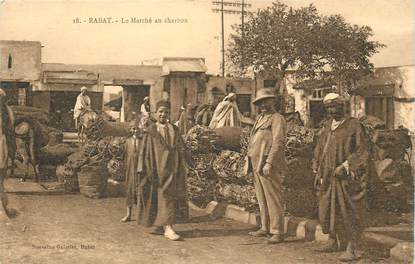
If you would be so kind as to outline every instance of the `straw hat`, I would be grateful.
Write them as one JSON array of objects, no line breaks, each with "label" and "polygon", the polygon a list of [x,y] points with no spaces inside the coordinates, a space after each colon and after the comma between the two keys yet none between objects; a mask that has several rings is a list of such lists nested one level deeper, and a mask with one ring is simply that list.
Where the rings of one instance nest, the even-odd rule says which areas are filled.
[{"label": "straw hat", "polygon": [[264,99],[273,98],[271,99],[276,99],[276,97],[274,93],[271,89],[264,88],[259,90],[258,90],[256,98],[254,99],[252,103],[255,104],[256,104],[260,101]]}]

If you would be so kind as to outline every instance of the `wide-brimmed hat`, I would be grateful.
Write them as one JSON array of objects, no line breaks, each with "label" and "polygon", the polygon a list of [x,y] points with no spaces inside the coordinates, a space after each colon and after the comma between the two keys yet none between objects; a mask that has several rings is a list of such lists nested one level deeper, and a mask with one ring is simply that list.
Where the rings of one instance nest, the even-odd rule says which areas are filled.
[{"label": "wide-brimmed hat", "polygon": [[254,99],[252,103],[255,104],[257,104],[259,101],[270,98],[275,99],[276,99],[276,97],[274,93],[271,89],[264,88],[259,90],[258,90],[256,98]]}]

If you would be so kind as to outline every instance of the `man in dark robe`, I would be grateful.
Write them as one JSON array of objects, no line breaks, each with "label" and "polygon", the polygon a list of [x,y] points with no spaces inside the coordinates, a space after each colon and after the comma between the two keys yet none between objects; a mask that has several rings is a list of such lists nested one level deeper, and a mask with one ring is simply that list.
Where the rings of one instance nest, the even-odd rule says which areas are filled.
[{"label": "man in dark robe", "polygon": [[319,201],[319,220],[325,234],[329,234],[329,242],[318,251],[333,252],[341,250],[347,245],[345,253],[339,259],[343,261],[352,261],[358,259],[356,252],[356,243],[362,231],[364,215],[366,205],[365,201],[368,179],[368,154],[366,137],[361,124],[356,118],[345,117],[344,108],[345,98],[335,93],[330,93],[323,100],[328,113],[331,117],[321,129],[314,155],[313,168],[315,175],[315,184]]},{"label": "man in dark robe", "polygon": [[138,223],[148,227],[151,226],[155,227],[152,233],[160,233],[164,228],[164,236],[171,240],[179,240],[180,236],[174,231],[172,226],[179,221],[186,221],[188,218],[188,210],[186,198],[185,178],[186,174],[185,166],[184,147],[178,128],[168,122],[170,111],[170,103],[166,101],[159,101],[156,106],[156,122],[149,126],[143,140],[143,161],[139,170],[140,171],[138,197]]}]

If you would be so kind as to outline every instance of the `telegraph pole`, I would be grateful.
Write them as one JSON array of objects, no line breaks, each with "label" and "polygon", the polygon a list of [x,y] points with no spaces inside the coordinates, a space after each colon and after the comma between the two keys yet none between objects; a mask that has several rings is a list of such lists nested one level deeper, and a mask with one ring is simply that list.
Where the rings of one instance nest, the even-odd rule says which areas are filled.
[{"label": "telegraph pole", "polygon": [[224,33],[224,7],[223,9],[224,4],[224,0],[221,0],[221,22],[222,44],[222,77],[225,77],[225,56]]},{"label": "telegraph pole", "polygon": [[[222,73],[222,76],[225,77],[225,42],[224,21],[224,14],[241,14],[242,16],[241,20],[242,24],[242,38],[244,38],[244,14],[248,12],[244,9],[252,7],[252,5],[247,3],[246,4],[244,0],[238,0],[230,1],[232,0],[227,1],[221,0],[219,1],[212,1],[212,5],[216,5],[216,6],[220,5],[220,8],[212,8],[212,11],[216,13],[221,13],[221,25],[222,49],[221,47],[222,55],[222,65],[221,69]],[[241,66],[243,70],[244,67],[243,63],[243,61]],[[228,7],[225,10],[224,6]],[[235,9],[235,7],[237,8],[239,9]],[[242,8],[242,10],[240,9],[238,8]]]},{"label": "telegraph pole", "polygon": [[243,75],[244,69],[244,42],[245,38],[244,33],[244,7],[245,5],[244,0],[242,0],[242,6],[241,23],[242,44],[241,57],[241,71]]}]

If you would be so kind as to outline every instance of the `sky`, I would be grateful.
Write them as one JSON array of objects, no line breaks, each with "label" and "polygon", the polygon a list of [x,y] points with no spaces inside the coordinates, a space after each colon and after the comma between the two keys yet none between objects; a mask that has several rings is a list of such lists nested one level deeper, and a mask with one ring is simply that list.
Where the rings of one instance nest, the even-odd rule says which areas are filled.
[{"label": "sky", "polygon": [[[72,64],[133,64],[150,63],[164,57],[201,57],[205,58],[209,73],[216,74],[220,72],[221,52],[221,26],[220,14],[212,12],[212,0],[138,0],[100,1],[40,0],[36,1],[0,0],[0,40],[25,40],[42,41],[42,62],[56,62]],[[414,51],[414,39],[415,5],[413,0],[283,0],[288,6],[299,7],[313,3],[322,15],[341,14],[352,24],[367,25],[373,29],[374,33],[373,39],[388,45],[371,59],[377,67],[415,64]],[[240,16],[226,14],[225,19],[225,36],[231,32],[231,24],[240,23]],[[268,0],[244,0],[252,5],[251,11],[268,6],[273,2]],[[152,19],[151,23],[121,23],[121,19],[128,20],[132,17],[139,19]],[[89,23],[90,18],[94,19],[110,17],[114,23]],[[178,19],[179,23],[167,23],[166,19]],[[155,23],[155,19],[161,19],[161,23]],[[82,23],[73,23],[78,18]]]}]

